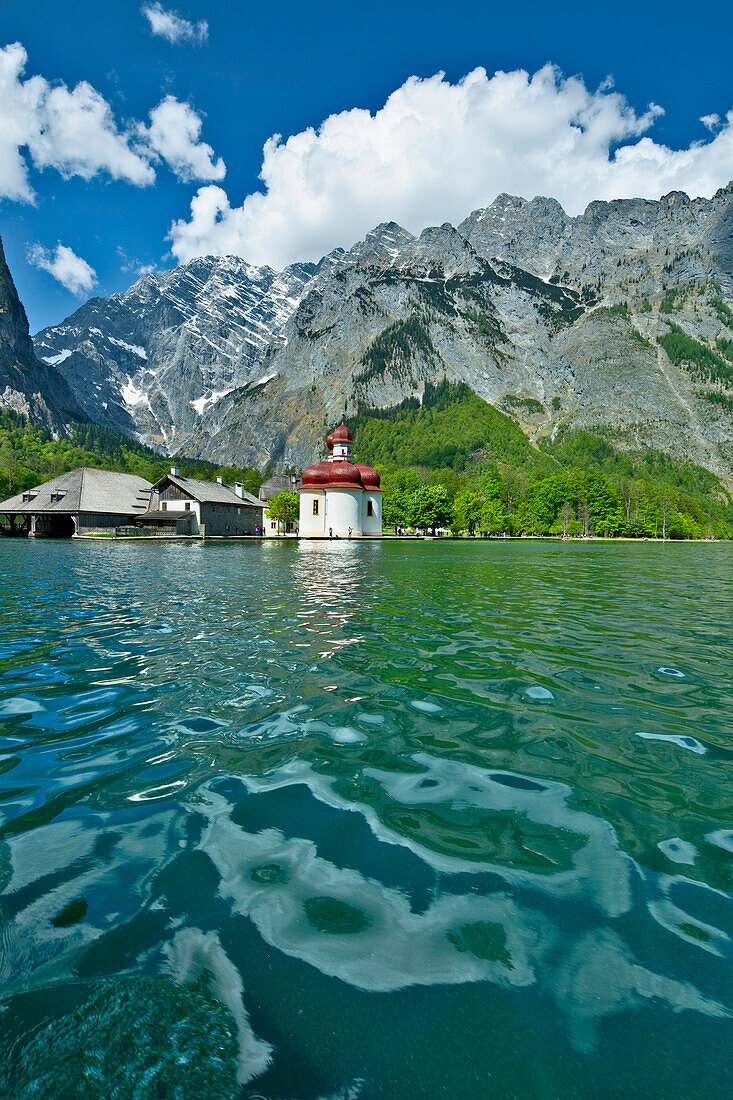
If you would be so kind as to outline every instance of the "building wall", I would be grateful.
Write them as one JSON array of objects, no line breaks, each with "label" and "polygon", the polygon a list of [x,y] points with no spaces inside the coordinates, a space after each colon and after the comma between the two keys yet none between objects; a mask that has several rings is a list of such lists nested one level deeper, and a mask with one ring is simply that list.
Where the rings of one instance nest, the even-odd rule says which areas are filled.
[{"label": "building wall", "polygon": [[133,521],[134,517],[129,514],[80,513],[75,517],[77,533],[87,533],[100,530],[106,530],[129,524]]},{"label": "building wall", "polygon": [[279,522],[265,515],[264,522],[263,533],[265,537],[276,537],[280,535],[289,535],[293,536],[297,535],[299,526],[298,522],[289,522],[285,523]]},{"label": "building wall", "polygon": [[[326,490],[305,489],[300,491],[300,518],[299,533],[301,537],[318,536],[328,536],[330,531],[337,537],[348,537],[350,527],[352,537],[358,537],[364,532],[363,521],[363,512],[366,506],[361,502],[366,493],[360,489],[344,489],[330,488]],[[314,517],[312,505],[315,498],[319,500],[319,515]],[[380,507],[380,524],[377,533],[381,532],[381,504]]]},{"label": "building wall", "polygon": [[360,489],[341,489],[329,488],[326,493],[326,532],[332,529],[335,536],[348,537],[349,528],[353,537],[359,536],[362,532],[362,499],[364,495],[364,491]]},{"label": "building wall", "polygon": [[[382,535],[382,493],[378,491],[367,490],[363,493],[361,502],[362,512],[362,530],[364,535]],[[372,505],[372,517],[367,514],[369,501]]]},{"label": "building wall", "polygon": [[[321,490],[301,489],[300,492],[299,533],[301,537],[305,537],[317,535],[322,535],[328,531],[325,526],[326,508],[326,493]],[[318,500],[319,515],[313,515],[313,500]]]},{"label": "building wall", "polygon": [[135,517],[129,514],[101,513],[79,513],[75,514],[50,512],[31,515],[30,533],[37,537],[68,537],[74,534],[84,534],[108,531],[117,527],[133,523]]},{"label": "building wall", "polygon": [[159,504],[160,509],[164,511],[197,511],[199,507],[198,502],[190,498],[188,499],[184,498],[172,499],[165,497],[161,497]]},{"label": "building wall", "polygon": [[251,505],[226,505],[203,503],[199,505],[200,511],[200,533],[206,536],[221,536],[254,535],[257,529],[262,529],[263,515],[261,508]]}]

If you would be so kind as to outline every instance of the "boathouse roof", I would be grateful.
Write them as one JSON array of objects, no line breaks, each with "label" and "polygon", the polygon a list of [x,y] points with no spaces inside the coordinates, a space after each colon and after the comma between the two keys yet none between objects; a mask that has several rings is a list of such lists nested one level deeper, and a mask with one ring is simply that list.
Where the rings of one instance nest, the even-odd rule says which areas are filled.
[{"label": "boathouse roof", "polygon": [[33,488],[24,491],[0,503],[0,513],[20,514],[25,513],[37,515],[42,513],[61,514],[92,513],[135,515],[144,513],[148,507],[151,487],[151,483],[137,475],[86,467],[80,467]]}]

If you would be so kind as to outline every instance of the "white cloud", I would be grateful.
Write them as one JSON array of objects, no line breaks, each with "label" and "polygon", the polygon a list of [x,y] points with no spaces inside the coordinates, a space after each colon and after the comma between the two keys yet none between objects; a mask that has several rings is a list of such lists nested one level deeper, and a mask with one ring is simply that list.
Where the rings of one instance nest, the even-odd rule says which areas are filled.
[{"label": "white cloud", "polygon": [[52,84],[40,75],[23,80],[28,54],[19,42],[0,49],[0,198],[32,202],[35,198],[29,175],[30,164],[39,169],[53,168],[64,177],[78,176],[88,180],[101,173],[137,186],[149,185],[157,178],[152,162],[164,159],[181,179],[221,180],[226,170],[222,159],[215,160],[211,146],[200,142],[201,118],[192,107],[169,96],[150,112],[151,127],[132,121],[120,128],[106,99],[87,82],[81,82],[71,89],[62,83]]},{"label": "white cloud", "polygon": [[653,105],[639,115],[607,80],[595,91],[588,91],[580,77],[566,78],[549,64],[532,76],[521,70],[489,76],[479,67],[453,86],[440,74],[424,80],[413,77],[393,93],[376,115],[357,108],[327,118],[317,130],[309,128],[284,141],[276,134],[265,144],[261,174],[264,190],[248,195],[240,207],[232,207],[222,187],[203,186],[192,199],[190,219],[174,222],[170,231],[173,253],[181,262],[205,253],[240,254],[253,263],[280,267],[297,259],[316,259],[336,246],[350,244],[383,220],[394,219],[413,231],[448,220],[455,223],[505,190],[529,198],[539,194],[556,197],[571,214],[580,213],[593,198],[656,197],[672,189],[683,189],[694,195],[710,195],[733,176],[733,111],[710,138],[675,151],[645,136],[662,110]]},{"label": "white cloud", "polygon": [[53,86],[40,75],[21,80],[28,57],[22,44],[16,43],[0,50],[0,100],[2,107],[0,118],[0,196],[32,202],[34,195],[29,181],[27,157],[20,150],[26,147],[31,160],[38,169],[53,167],[65,177],[76,175],[89,179],[101,172],[137,185],[144,185],[153,181],[156,176],[145,155],[130,146],[130,134],[119,130],[108,103],[89,83],[82,82],[72,89],[63,84]]},{"label": "white cloud", "polygon": [[149,127],[140,127],[140,133],[148,147],[156,154],[164,159],[179,178],[187,181],[196,180],[218,180],[224,177],[226,169],[222,159],[213,160],[214,151],[208,144],[200,142],[202,119],[189,104],[180,102],[169,95],[150,112],[151,123]]},{"label": "white cloud", "polygon": [[39,244],[32,246],[28,251],[28,261],[34,266],[46,271],[74,295],[81,296],[89,293],[97,281],[96,272],[84,259],[75,254],[71,248],[59,243],[53,253]]},{"label": "white cloud", "polygon": [[147,263],[136,257],[130,256],[122,246],[118,245],[115,250],[120,262],[120,271],[125,273],[130,272],[134,272],[138,277],[158,271],[156,263]]},{"label": "white cloud", "polygon": [[141,12],[149,22],[151,33],[162,37],[172,44],[189,43],[195,45],[201,45],[208,40],[208,24],[204,19],[194,24],[183,18],[174,11],[165,9],[159,2],[142,5]]}]

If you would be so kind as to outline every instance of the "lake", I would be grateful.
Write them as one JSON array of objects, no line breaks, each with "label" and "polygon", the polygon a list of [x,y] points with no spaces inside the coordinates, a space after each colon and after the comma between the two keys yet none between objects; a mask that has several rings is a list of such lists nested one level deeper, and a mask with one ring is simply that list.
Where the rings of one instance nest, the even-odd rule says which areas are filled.
[{"label": "lake", "polygon": [[116,544],[0,540],[0,1035],[0,1094],[21,1097],[263,1097],[269,1100],[526,1097],[707,1097],[729,1095],[732,1040],[733,700],[733,547],[729,544],[570,544],[531,542]]}]

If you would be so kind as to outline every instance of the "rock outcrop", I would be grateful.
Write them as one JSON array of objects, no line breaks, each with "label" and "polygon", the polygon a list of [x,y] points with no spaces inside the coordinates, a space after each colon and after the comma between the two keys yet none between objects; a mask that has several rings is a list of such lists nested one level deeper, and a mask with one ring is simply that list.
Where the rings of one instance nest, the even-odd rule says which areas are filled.
[{"label": "rock outcrop", "polygon": [[57,433],[64,433],[69,420],[84,417],[66,382],[51,364],[40,362],[35,355],[25,311],[19,298],[0,243],[0,410],[13,411]]},{"label": "rock outcrop", "polygon": [[[653,446],[696,460],[728,478],[733,470],[733,362],[728,370],[733,337],[733,185],[707,200],[674,193],[657,202],[638,200],[592,203],[582,216],[570,219],[554,199],[526,200],[503,195],[459,225],[428,228],[417,238],[393,223],[382,224],[349,251],[336,250],[316,265],[294,265],[279,274],[232,257],[200,259],[167,273],[145,277],[125,294],[91,301],[65,322],[36,336],[37,352],[59,367],[91,417],[136,434],[149,443],[222,462],[306,465],[316,457],[324,428],[361,405],[389,405],[421,392],[425,382],[443,377],[468,383],[478,394],[515,418],[532,438],[556,432],[561,425],[598,428],[624,447]],[[715,358],[713,369],[667,356],[663,340],[675,324]]]}]

